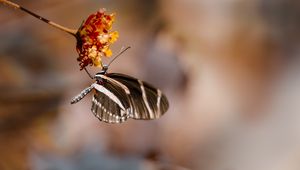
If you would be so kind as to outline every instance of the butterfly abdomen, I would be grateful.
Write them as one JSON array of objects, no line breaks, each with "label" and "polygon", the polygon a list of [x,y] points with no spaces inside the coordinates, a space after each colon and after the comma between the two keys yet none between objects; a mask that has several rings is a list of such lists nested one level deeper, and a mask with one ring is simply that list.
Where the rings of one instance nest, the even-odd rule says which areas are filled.
[{"label": "butterfly abdomen", "polygon": [[81,93],[76,96],[71,100],[71,104],[74,104],[78,102],[86,96],[93,88],[92,84],[90,87],[88,87],[82,91],[81,92]]}]

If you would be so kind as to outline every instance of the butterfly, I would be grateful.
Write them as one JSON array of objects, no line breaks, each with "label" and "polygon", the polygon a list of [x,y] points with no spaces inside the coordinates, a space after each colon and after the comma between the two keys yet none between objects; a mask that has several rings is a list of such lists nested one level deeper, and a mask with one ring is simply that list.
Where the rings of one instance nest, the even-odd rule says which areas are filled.
[{"label": "butterfly", "polygon": [[169,109],[169,104],[166,96],[162,92],[162,91],[149,84],[145,82],[130,76],[124,74],[118,73],[107,73],[108,65],[104,65],[101,71],[93,77],[96,81],[71,100],[71,104],[77,103],[93,90],[94,90],[94,94],[92,100],[92,105],[91,110],[94,115],[101,121],[108,123],[121,123],[127,120],[128,118],[144,120],[150,120],[159,118]]},{"label": "butterfly", "polygon": [[[169,104],[165,95],[158,89],[147,83],[127,75],[116,73],[107,73],[108,67],[116,58],[129,48],[128,46],[126,49],[121,52],[107,65],[102,68],[102,70],[93,77],[89,74],[84,65],[83,64],[84,69],[92,79],[96,79],[96,82],[85,89],[71,100],[71,104],[77,103],[93,90],[95,91],[92,101],[92,105],[91,110],[96,117],[100,120],[109,123],[120,123],[125,121],[129,118],[148,120],[156,119],[162,116],[169,108]],[[15,3],[5,0],[0,0],[0,3],[2,3],[23,11],[35,17],[44,22],[68,33],[76,37],[77,41],[82,32],[85,37],[85,29],[81,30],[73,30],[57,24],[47,19],[42,17],[27,9]],[[94,15],[98,15],[102,16],[104,13],[98,12],[89,16],[88,20],[92,18],[97,21],[102,21]],[[105,15],[105,17],[109,17],[111,19],[105,19],[108,23],[112,23],[113,19],[113,15]],[[118,37],[115,31],[115,35],[109,38],[115,39]],[[78,42],[80,48],[83,42]],[[95,27],[95,25],[86,25],[90,27]],[[105,43],[112,43],[113,40],[111,40]],[[93,37],[96,32],[93,32]],[[108,28],[109,31],[110,26]]]}]

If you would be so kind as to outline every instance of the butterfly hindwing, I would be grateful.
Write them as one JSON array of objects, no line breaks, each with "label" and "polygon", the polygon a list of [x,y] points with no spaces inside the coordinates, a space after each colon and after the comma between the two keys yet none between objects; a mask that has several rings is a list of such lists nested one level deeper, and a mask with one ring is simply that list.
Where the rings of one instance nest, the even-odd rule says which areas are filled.
[{"label": "butterfly hindwing", "polygon": [[111,82],[104,82],[103,85],[102,85],[95,83],[94,87],[96,91],[96,92],[93,97],[92,103],[92,107],[91,109],[94,115],[100,120],[109,123],[119,123],[123,122],[128,118],[130,113],[128,109],[130,108],[130,104],[125,91],[120,87],[118,85]]}]

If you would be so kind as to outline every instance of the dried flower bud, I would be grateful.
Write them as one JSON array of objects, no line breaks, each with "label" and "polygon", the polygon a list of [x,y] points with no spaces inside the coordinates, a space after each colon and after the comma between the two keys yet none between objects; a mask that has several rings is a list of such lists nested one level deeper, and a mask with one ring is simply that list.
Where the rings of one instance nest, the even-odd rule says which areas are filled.
[{"label": "dried flower bud", "polygon": [[94,14],[90,15],[86,21],[82,24],[78,31],[76,35],[77,39],[77,44],[76,48],[79,55],[77,59],[80,63],[80,68],[82,69],[89,65],[103,68],[102,67],[102,56],[109,57],[113,54],[109,46],[116,41],[119,35],[117,31],[111,31],[112,25],[115,19],[115,14],[105,14],[105,10],[102,9]]}]

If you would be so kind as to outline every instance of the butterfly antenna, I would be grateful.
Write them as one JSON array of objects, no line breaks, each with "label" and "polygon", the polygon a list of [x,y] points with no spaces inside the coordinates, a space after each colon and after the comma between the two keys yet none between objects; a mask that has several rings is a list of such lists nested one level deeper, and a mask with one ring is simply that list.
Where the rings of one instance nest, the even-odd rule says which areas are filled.
[{"label": "butterfly antenna", "polygon": [[74,36],[76,36],[77,30],[70,29],[58,24],[47,19],[38,15],[35,13],[17,4],[7,0],[0,0],[0,3],[2,3],[9,6],[14,8],[17,9],[21,10],[30,15],[50,25],[61,30],[70,34]]},{"label": "butterfly antenna", "polygon": [[111,60],[107,66],[108,68],[112,62],[113,63],[119,56],[120,56],[126,51],[132,47],[128,46],[126,48],[122,47],[119,53]]}]

